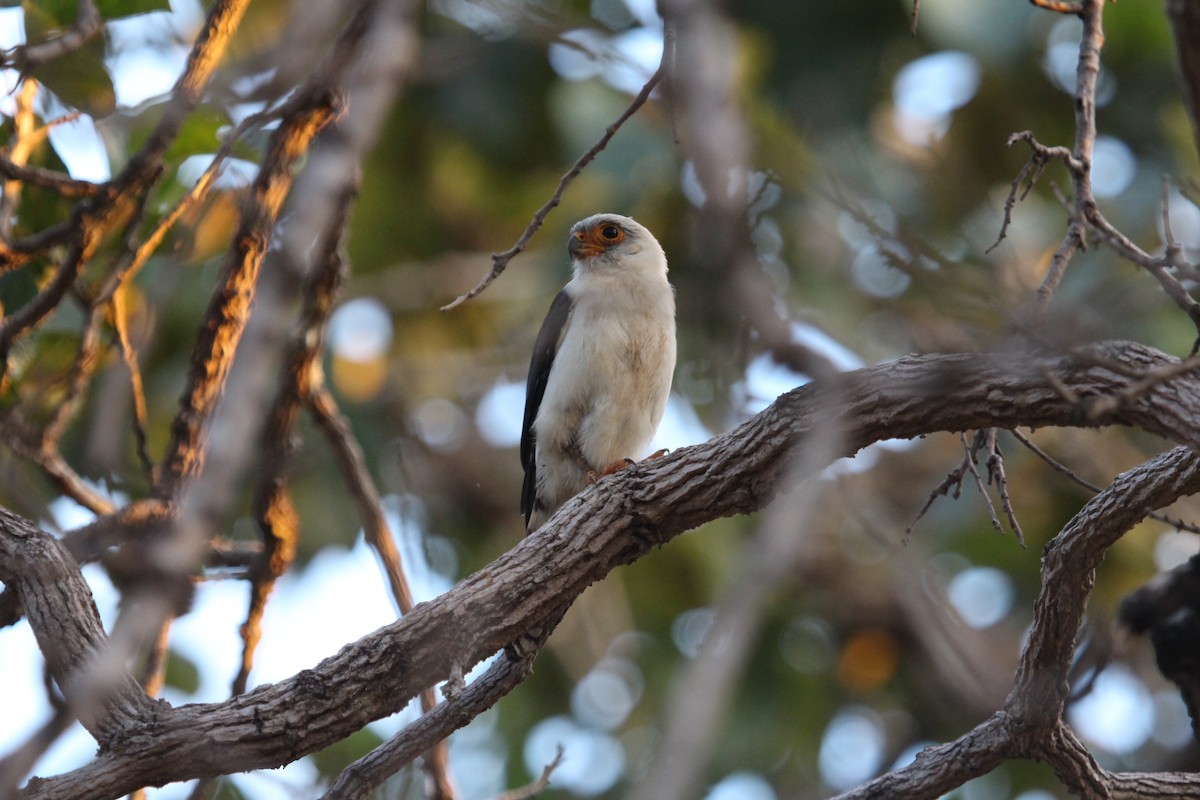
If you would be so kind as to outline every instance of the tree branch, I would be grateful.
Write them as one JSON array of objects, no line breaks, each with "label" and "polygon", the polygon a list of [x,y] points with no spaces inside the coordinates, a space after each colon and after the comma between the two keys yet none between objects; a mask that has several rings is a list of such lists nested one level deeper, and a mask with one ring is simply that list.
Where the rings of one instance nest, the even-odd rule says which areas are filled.
[{"label": "tree branch", "polygon": [[[583,153],[566,173],[561,178],[552,196],[535,214],[530,223],[514,245],[506,251],[492,254],[492,268],[476,286],[441,308],[442,311],[449,311],[477,296],[489,287],[502,273],[510,260],[524,250],[549,213],[558,205],[566,189],[590,162],[601,152],[624,123],[645,104],[665,73],[661,62],[659,67],[642,88],[627,108],[605,130],[599,140]],[[667,57],[664,50],[664,62]]]},{"label": "tree branch", "polygon": [[[524,635],[546,625],[592,583],[691,528],[716,518],[761,509],[790,481],[811,474],[808,463],[795,470],[797,448],[811,437],[821,408],[832,408],[840,446],[830,457],[849,455],[879,439],[985,427],[1130,425],[1180,441],[1200,441],[1200,382],[1185,374],[1155,385],[1131,403],[1115,407],[1098,402],[1138,380],[1102,365],[1111,358],[1146,372],[1173,360],[1146,346],[1114,341],[1066,354],[1033,356],[1019,353],[914,356],[843,375],[834,387],[813,383],[788,393],[750,421],[713,440],[613,474],[569,501],[541,530],[445,594],[294,677],[220,703],[156,709],[131,719],[96,762],[63,776],[30,783],[28,797],[111,798],[142,786],[285,764],[349,735],[374,719],[398,711],[423,688],[446,678],[455,668],[466,669]],[[20,593],[35,631],[73,652],[81,643],[79,637],[63,637],[55,629],[63,613],[54,594]],[[1023,676],[1059,666],[1064,645],[1035,635]],[[1083,593],[1070,579],[1081,566],[1065,562],[1066,579],[1047,574],[1057,591]],[[69,684],[77,659],[53,659],[56,680]],[[1162,490],[1113,513],[1122,522],[1136,509],[1166,496]],[[0,580],[12,574],[12,563],[0,563]],[[1067,535],[1064,554],[1074,553],[1075,535]],[[1022,706],[1022,718],[1033,722],[1037,710]]]}]

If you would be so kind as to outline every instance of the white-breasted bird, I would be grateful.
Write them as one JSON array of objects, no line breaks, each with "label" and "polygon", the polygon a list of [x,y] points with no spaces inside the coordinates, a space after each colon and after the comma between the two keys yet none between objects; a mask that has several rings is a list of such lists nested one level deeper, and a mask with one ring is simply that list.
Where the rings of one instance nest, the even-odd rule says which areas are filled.
[{"label": "white-breasted bird", "polygon": [[661,245],[647,229],[629,217],[602,212],[573,225],[567,247],[572,259],[573,277],[555,297],[536,340],[529,370],[520,452],[525,474],[521,502],[528,532],[538,529],[562,504],[600,476],[616,470],[643,454],[658,427],[668,398],[676,357],[674,289],[667,280],[667,261]]}]

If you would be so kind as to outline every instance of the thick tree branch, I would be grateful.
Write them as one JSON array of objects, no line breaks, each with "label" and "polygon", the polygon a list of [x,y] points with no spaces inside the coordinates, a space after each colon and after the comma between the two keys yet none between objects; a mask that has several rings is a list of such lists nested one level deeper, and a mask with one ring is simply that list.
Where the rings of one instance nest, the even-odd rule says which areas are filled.
[{"label": "thick tree branch", "polygon": [[[1102,365],[1113,360],[1144,371],[1171,363],[1171,358],[1137,343],[1111,342],[1060,355],[915,356],[846,374],[832,386],[811,384],[786,394],[755,418],[716,439],[610,475],[565,505],[544,528],[437,599],[417,606],[410,614],[293,677],[221,703],[190,705],[138,716],[95,762],[71,773],[29,785],[28,797],[115,797],[136,787],[278,765],[311,753],[406,705],[420,690],[474,664],[551,621],[557,611],[614,568],[633,561],[685,531],[716,518],[763,508],[784,486],[785,478],[802,479],[809,468],[794,470],[796,448],[808,440],[821,408],[833,408],[840,449],[832,456],[849,455],[879,439],[985,427],[1130,425],[1180,441],[1200,441],[1200,381],[1187,374],[1155,385],[1133,401],[1117,406],[1102,401],[1138,380]],[[79,639],[55,634],[55,595],[33,598],[22,594],[30,622],[39,635],[58,635],[60,648],[79,648]],[[1059,663],[1059,649],[1048,641],[1031,655],[1033,667]],[[58,660],[56,679],[70,683],[73,660]]]},{"label": "thick tree branch", "polygon": [[157,707],[118,660],[114,658],[89,589],[70,554],[60,542],[5,509],[0,509],[0,580],[19,596],[51,675],[63,693],[72,712],[101,743],[112,741],[118,734],[140,725],[155,714]]}]

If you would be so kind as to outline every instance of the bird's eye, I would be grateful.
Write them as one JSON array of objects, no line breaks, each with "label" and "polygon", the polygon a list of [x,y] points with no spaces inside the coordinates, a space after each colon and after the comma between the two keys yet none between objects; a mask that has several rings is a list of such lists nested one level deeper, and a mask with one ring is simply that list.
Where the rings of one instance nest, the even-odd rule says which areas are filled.
[{"label": "bird's eye", "polygon": [[621,231],[620,228],[614,225],[605,225],[600,232],[602,237],[606,240],[611,241],[615,241],[619,239],[621,235]]}]

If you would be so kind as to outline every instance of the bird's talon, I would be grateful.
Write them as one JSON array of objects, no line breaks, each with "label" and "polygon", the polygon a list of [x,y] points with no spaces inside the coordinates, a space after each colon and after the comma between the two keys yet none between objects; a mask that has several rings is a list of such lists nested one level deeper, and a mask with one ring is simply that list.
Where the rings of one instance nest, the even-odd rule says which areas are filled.
[{"label": "bird's talon", "polygon": [[650,460],[659,458],[669,453],[670,452],[669,448],[662,448],[649,455],[646,460]]}]

